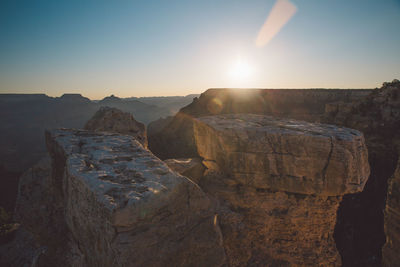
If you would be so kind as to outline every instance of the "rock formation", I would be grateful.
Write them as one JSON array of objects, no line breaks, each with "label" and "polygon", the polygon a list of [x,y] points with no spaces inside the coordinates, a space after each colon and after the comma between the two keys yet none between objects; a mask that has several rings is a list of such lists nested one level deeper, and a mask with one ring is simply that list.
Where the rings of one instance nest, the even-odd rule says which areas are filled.
[{"label": "rock formation", "polygon": [[386,204],[384,221],[385,225],[386,242],[383,248],[382,253],[382,260],[383,266],[391,267],[396,266],[400,263],[400,228],[399,230],[400,221],[400,161],[398,161],[396,169],[393,175],[390,180],[388,190]]},{"label": "rock formation", "polygon": [[[339,103],[327,105],[327,112],[322,120],[327,123],[339,125],[356,129],[364,133],[368,151],[371,174],[362,193],[346,195],[343,199],[338,212],[338,220],[335,232],[335,237],[338,248],[341,253],[345,266],[381,266],[382,248],[385,243],[385,239],[390,239],[390,237],[385,238],[384,227],[384,216],[385,203],[387,192],[387,181],[394,173],[398,159],[398,150],[400,142],[400,83],[397,79],[392,82],[384,83],[382,87],[374,90],[366,97],[348,104]],[[388,196],[389,200],[396,193],[396,189]],[[393,224],[389,222],[385,222],[388,226]],[[387,221],[394,217],[388,216]],[[400,247],[393,249],[399,251]],[[394,210],[390,208],[387,212]]]},{"label": "rock formation", "polygon": [[129,135],[133,136],[137,140],[145,147],[147,148],[147,136],[146,132],[145,125],[135,120],[131,114],[121,111],[115,108],[105,107],[101,107],[95,114],[86,124],[84,127],[84,129],[92,131],[98,131],[111,132]]},{"label": "rock formation", "polygon": [[231,115],[233,114],[198,118],[194,120],[194,131],[198,152],[204,159],[204,164],[208,169],[205,176],[199,181],[200,186],[219,202],[218,212],[226,251],[230,266],[340,266],[340,257],[333,238],[337,209],[343,195],[362,191],[369,174],[368,156],[363,136],[359,131],[327,125],[280,119],[267,116],[245,114]]},{"label": "rock formation", "polygon": [[284,89],[209,89],[197,98],[189,105],[181,109],[179,113],[161,130],[152,131],[158,127],[149,127],[148,137],[150,150],[161,159],[197,157],[197,153],[193,133],[193,118],[210,115],[237,113],[247,113],[272,115],[276,117],[290,118],[314,122],[318,122],[325,111],[325,104],[340,101],[347,103],[354,101],[369,94],[373,90],[359,89],[346,90],[334,89],[292,89],[288,90]]},{"label": "rock formation", "polygon": [[[11,243],[0,247],[0,266],[34,265],[41,266],[98,266],[117,265],[188,266],[341,266],[382,266],[397,266],[399,259],[400,233],[398,229],[400,206],[399,186],[400,82],[395,80],[379,89],[358,91],[316,90],[254,90],[255,94],[245,95],[251,91],[209,90],[173,118],[160,121],[155,125],[156,135],[150,135],[149,146],[156,144],[155,153],[162,158],[171,158],[162,162],[130,136],[123,134],[77,130],[55,130],[47,133],[47,142],[50,155],[23,175],[21,180],[15,217],[21,226]],[[102,131],[115,131],[130,125],[113,124],[111,118]],[[295,121],[284,117],[328,123],[332,125]]]},{"label": "rock formation", "polygon": [[[51,159],[51,176],[45,166],[41,168],[43,176],[38,174],[39,167],[34,168],[35,176],[26,174],[21,182],[19,202],[17,210],[23,228],[40,237],[35,241],[48,250],[38,258],[39,266],[213,266],[222,266],[225,262],[225,258],[219,226],[211,201],[199,187],[188,179],[170,170],[167,165],[154,156],[137,141],[128,136],[109,133],[65,129],[46,132],[46,140]],[[37,201],[33,210],[29,210],[29,195],[24,194],[28,189],[36,192],[40,183],[42,196],[32,196]],[[30,218],[31,212],[38,212],[41,217]],[[41,231],[47,227],[51,228],[45,234]],[[64,255],[57,254],[62,247]],[[51,229],[58,229],[59,233],[53,233]],[[38,223],[39,218],[44,223]]]}]

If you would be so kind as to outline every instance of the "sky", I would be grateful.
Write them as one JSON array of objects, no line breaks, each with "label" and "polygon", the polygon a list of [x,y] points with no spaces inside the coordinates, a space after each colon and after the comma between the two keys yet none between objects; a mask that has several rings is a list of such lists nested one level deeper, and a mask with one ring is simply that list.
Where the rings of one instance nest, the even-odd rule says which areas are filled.
[{"label": "sky", "polygon": [[202,92],[209,88],[376,88],[383,83],[400,77],[400,0],[290,0],[297,9],[293,16],[267,44],[260,46],[256,42],[259,33],[277,0],[236,0],[138,1],[130,0],[63,1],[1,0],[0,5],[0,93],[45,93],[51,96],[59,96],[65,93],[79,93],[92,99],[99,99],[112,94],[122,97],[184,95]]}]

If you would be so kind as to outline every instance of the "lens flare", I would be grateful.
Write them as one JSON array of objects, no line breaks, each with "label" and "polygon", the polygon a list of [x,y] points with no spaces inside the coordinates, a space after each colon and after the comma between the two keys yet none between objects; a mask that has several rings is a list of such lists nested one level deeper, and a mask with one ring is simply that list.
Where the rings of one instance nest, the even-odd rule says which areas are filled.
[{"label": "lens flare", "polygon": [[275,4],[268,16],[261,29],[260,30],[256,40],[256,46],[261,47],[266,45],[282,28],[291,18],[297,11],[297,7],[288,0],[278,0]]}]

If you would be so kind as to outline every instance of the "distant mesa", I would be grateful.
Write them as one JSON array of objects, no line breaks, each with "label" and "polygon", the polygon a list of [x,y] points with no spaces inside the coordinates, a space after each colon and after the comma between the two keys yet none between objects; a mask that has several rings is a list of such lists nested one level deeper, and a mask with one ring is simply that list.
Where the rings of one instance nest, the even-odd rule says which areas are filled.
[{"label": "distant mesa", "polygon": [[116,102],[121,101],[122,99],[112,94],[112,95],[104,98],[99,102],[101,103]]},{"label": "distant mesa", "polygon": [[60,98],[60,100],[67,101],[73,101],[78,102],[76,101],[82,102],[86,102],[88,103],[92,101],[88,98],[84,97],[80,94],[63,94]]}]

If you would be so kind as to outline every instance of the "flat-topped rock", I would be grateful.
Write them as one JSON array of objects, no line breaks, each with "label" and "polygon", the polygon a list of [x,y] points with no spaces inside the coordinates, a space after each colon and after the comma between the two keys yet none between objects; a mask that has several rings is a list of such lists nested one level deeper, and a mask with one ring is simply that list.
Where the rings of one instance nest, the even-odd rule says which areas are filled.
[{"label": "flat-topped rock", "polygon": [[46,142],[53,161],[53,181],[60,186],[65,208],[65,220],[84,257],[85,262],[90,266],[164,266],[169,264],[180,266],[198,264],[203,265],[220,266],[225,262],[225,256],[221,242],[220,232],[210,200],[198,186],[188,179],[169,169],[167,165],[156,157],[131,136],[100,132],[66,129],[46,131]]},{"label": "flat-topped rock", "polygon": [[107,133],[99,133],[77,130],[55,130],[50,133],[49,141],[62,150],[67,155],[66,164],[68,173],[79,179],[89,191],[96,195],[97,200],[109,210],[114,213],[114,224],[127,225],[122,220],[122,210],[128,207],[132,211],[131,218],[126,218],[131,223],[137,221],[143,213],[142,209],[149,208],[141,206],[150,204],[149,198],[153,198],[152,205],[156,203],[156,199],[163,198],[180,183],[184,180],[169,170],[166,164],[156,158],[147,150],[129,136]]},{"label": "flat-topped rock", "polygon": [[353,129],[343,128],[331,125],[311,123],[287,119],[278,119],[270,116],[249,114],[229,114],[225,115],[208,116],[194,119],[194,134],[199,155],[204,158],[203,162],[209,169],[218,170],[234,176],[237,183],[250,185],[259,188],[266,188],[295,193],[325,195],[332,196],[358,192],[362,191],[369,174],[368,154],[362,133]]}]

